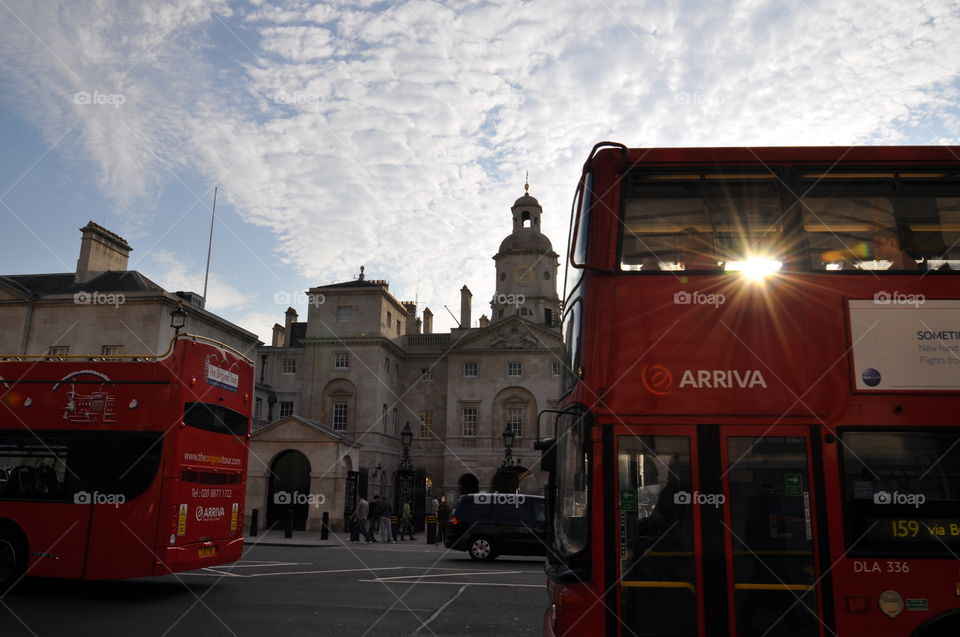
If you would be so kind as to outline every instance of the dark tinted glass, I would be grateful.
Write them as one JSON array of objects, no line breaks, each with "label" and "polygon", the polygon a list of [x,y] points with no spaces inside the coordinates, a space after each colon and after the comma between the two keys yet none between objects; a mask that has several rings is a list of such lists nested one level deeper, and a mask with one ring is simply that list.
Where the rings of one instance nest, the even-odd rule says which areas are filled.
[{"label": "dark tinted glass", "polygon": [[184,422],[189,426],[205,430],[237,436],[246,435],[248,431],[248,421],[243,415],[223,406],[199,402],[185,403]]}]

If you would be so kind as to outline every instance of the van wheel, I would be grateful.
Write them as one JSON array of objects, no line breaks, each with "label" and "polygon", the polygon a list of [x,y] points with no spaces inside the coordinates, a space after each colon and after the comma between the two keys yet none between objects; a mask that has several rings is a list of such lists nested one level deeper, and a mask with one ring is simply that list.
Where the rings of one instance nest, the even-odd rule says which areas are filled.
[{"label": "van wheel", "polygon": [[27,556],[26,545],[19,533],[7,527],[0,526],[0,592],[5,592],[20,579],[26,569],[27,563]]},{"label": "van wheel", "polygon": [[492,540],[485,536],[476,536],[471,542],[468,551],[472,559],[479,561],[488,561],[493,560],[496,556],[496,552]]}]

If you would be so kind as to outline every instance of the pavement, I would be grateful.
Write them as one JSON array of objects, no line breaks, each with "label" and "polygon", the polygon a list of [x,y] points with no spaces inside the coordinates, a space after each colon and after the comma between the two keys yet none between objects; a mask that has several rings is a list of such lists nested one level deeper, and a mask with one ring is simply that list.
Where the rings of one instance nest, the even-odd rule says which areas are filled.
[{"label": "pavement", "polygon": [[[264,531],[255,536],[245,536],[245,544],[261,546],[317,547],[356,546],[366,543],[362,540],[357,545],[349,543],[349,533],[335,533],[331,532],[326,540],[322,539],[320,531],[294,531],[291,538],[285,538],[283,531],[274,530],[270,531]],[[393,548],[400,550],[407,548],[415,548],[426,549],[443,548],[443,544],[435,545],[426,543],[426,533],[419,533],[414,540],[398,540],[396,544],[375,543],[377,547],[386,549]]]}]

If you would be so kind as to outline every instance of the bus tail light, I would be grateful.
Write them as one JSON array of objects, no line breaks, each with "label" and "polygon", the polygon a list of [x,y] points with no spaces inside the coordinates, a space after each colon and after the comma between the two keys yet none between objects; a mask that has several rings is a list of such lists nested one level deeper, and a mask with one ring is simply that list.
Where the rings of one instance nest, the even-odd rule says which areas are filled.
[{"label": "bus tail light", "polygon": [[959,581],[955,583],[955,592],[957,597],[960,597],[960,581]]},{"label": "bus tail light", "polygon": [[[451,516],[449,520],[449,524],[452,525],[457,525],[459,522],[455,516]],[[960,586],[960,584],[957,585]]]},{"label": "bus tail light", "polygon": [[868,595],[847,595],[847,611],[853,613],[865,613],[868,609]]}]

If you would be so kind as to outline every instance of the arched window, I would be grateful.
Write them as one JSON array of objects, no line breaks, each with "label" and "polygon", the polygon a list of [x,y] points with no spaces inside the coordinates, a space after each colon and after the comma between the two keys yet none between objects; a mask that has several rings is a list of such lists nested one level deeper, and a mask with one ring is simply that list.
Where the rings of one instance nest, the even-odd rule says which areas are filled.
[{"label": "arched window", "polygon": [[502,282],[503,281],[505,281],[506,274],[505,272],[501,272],[499,276],[499,280]]},{"label": "arched window", "polygon": [[550,275],[549,271],[544,271],[543,276],[544,280],[548,280],[550,279]]}]

